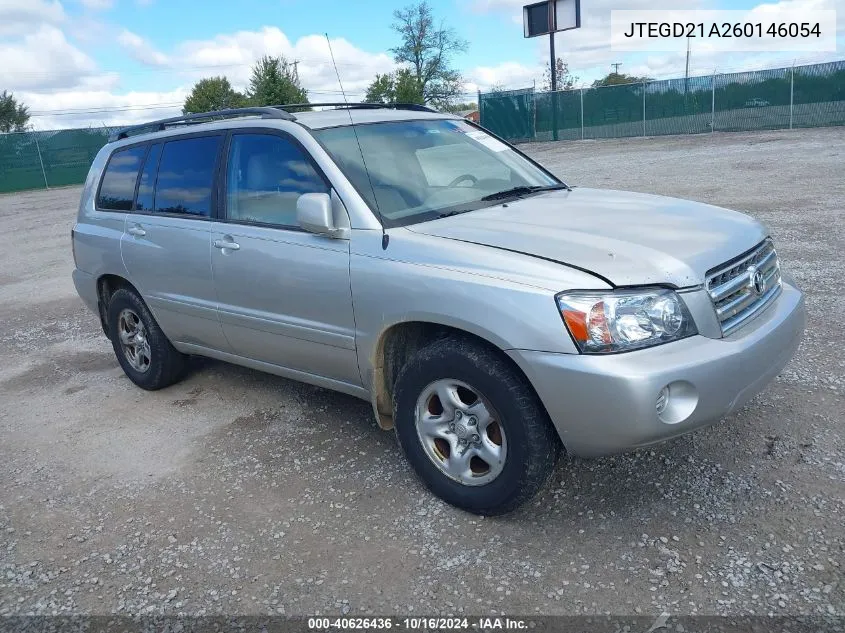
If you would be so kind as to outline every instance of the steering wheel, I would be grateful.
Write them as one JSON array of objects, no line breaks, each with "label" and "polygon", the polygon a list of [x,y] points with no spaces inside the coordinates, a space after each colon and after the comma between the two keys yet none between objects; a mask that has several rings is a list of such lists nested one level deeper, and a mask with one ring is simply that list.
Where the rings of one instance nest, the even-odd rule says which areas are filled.
[{"label": "steering wheel", "polygon": [[474,185],[478,182],[478,179],[474,176],[470,174],[464,174],[457,177],[449,183],[448,187],[454,187],[458,184],[466,180],[471,181],[471,184]]}]

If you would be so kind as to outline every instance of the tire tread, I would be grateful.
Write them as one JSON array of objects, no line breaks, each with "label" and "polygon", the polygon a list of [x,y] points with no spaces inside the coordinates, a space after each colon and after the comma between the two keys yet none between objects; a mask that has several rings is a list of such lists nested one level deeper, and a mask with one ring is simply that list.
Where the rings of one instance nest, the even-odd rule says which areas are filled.
[{"label": "tire tread", "polygon": [[[187,356],[175,349],[158,324],[144,301],[133,288],[120,288],[111,295],[108,307],[108,319],[112,345],[117,359],[127,376],[138,386],[146,390],[158,390],[174,384],[183,378],[187,370]],[[152,352],[151,367],[147,372],[139,373],[132,368],[125,357],[119,341],[117,322],[120,311],[127,307],[136,311],[143,321]]]},{"label": "tire tread", "polygon": [[[560,452],[560,441],[548,415],[530,383],[500,350],[469,337],[450,336],[432,342],[417,352],[399,372],[394,392],[394,415],[397,437],[405,453],[413,464],[409,449],[400,431],[400,424],[413,424],[413,420],[406,420],[400,407],[410,402],[416,403],[417,394],[408,392],[425,385],[416,385],[413,378],[421,374],[432,364],[448,365],[456,356],[465,358],[488,375],[501,388],[495,398],[510,401],[519,413],[527,441],[526,459],[518,481],[513,485],[513,494],[494,503],[458,503],[466,509],[484,515],[498,515],[510,512],[534,497],[551,475]],[[418,475],[432,491],[441,496],[441,487],[430,481],[415,467]]]}]

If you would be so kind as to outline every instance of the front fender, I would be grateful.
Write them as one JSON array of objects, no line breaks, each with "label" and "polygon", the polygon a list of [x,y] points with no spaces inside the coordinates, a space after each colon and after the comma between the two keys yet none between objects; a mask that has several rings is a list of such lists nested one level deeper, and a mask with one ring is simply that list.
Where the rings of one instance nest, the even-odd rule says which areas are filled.
[{"label": "front fender", "polygon": [[[460,260],[449,261],[445,253],[442,260],[422,263],[392,240],[387,252],[361,253],[360,248],[352,249],[350,268],[356,327],[356,342],[362,381],[365,387],[372,390],[374,369],[377,365],[381,338],[393,327],[402,323],[417,322],[441,325],[470,333],[487,341],[501,350],[522,349],[562,353],[578,353],[559,315],[552,291],[547,287],[513,281],[492,270],[489,275],[481,271],[476,258],[471,266],[464,266]],[[584,285],[584,279],[568,280],[561,278],[559,290]],[[584,273],[558,266],[562,277],[570,274],[583,277]],[[502,260],[500,252],[492,257]],[[544,266],[557,266],[543,261]]]}]

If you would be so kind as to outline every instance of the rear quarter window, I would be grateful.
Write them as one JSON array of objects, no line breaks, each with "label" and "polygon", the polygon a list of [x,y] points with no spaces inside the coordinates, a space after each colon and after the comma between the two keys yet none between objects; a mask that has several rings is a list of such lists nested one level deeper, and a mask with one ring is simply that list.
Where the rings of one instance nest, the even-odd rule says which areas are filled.
[{"label": "rear quarter window", "polygon": [[110,158],[105,170],[97,199],[97,207],[104,210],[119,211],[131,211],[134,197],[138,173],[146,152],[146,146],[139,146],[115,151]]}]

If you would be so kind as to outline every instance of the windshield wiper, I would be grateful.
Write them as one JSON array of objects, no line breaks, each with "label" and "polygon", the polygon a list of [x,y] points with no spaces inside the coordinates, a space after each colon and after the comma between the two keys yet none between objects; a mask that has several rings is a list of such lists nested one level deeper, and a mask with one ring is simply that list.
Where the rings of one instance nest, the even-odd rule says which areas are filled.
[{"label": "windshield wiper", "polygon": [[453,216],[465,213],[472,209],[460,209],[458,210],[453,210],[441,213],[438,216],[438,218],[444,218]]},{"label": "windshield wiper", "polygon": [[545,186],[519,186],[487,195],[481,198],[482,201],[489,201],[503,199],[542,191],[561,190],[570,188],[563,184],[557,184]]}]

